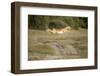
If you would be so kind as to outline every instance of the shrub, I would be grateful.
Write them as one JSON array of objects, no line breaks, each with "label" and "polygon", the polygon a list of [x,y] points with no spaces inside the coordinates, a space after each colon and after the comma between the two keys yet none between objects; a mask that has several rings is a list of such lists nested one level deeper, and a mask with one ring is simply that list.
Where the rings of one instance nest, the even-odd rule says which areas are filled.
[{"label": "shrub", "polygon": [[64,21],[58,20],[52,20],[49,24],[48,28],[53,29],[54,28],[58,29],[65,28],[67,26],[68,26]]},{"label": "shrub", "polygon": [[47,28],[48,26],[49,20],[48,16],[31,16],[30,14],[29,19],[29,24],[30,26],[28,27],[32,26],[32,28],[37,29],[43,30]]},{"label": "shrub", "polygon": [[69,26],[73,28],[73,29],[84,28],[88,28],[87,22],[87,18],[85,17],[72,17],[66,16],[68,17],[64,16],[43,16],[39,15],[41,16],[37,15],[29,15],[28,18],[28,24],[29,28],[43,30],[49,28],[51,29],[56,28],[58,29],[63,28],[67,26]]}]

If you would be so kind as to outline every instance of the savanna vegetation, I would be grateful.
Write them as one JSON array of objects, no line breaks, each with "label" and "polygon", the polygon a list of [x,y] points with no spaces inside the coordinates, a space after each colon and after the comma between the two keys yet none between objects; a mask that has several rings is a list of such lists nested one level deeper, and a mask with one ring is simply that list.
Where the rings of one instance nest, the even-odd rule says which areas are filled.
[{"label": "savanna vegetation", "polygon": [[29,27],[30,28],[43,30],[49,28],[60,28],[64,27],[69,26],[75,29],[82,28],[88,28],[87,25],[87,18],[85,17],[73,17],[59,16],[45,16],[33,15],[29,15],[29,17],[28,21],[29,23],[28,22]]},{"label": "savanna vegetation", "polygon": [[[87,58],[88,53],[87,48],[87,31],[88,27],[87,22],[88,22],[86,17],[74,17],[58,16],[50,16],[34,15],[29,15],[28,18],[28,28],[29,26],[28,35],[28,60],[46,60],[63,59],[74,59]],[[59,29],[67,27],[68,26],[70,26],[72,29],[71,28],[70,32],[66,32],[62,34],[53,34],[49,32],[45,31],[45,30],[49,28],[49,29],[53,29],[54,28]]]}]

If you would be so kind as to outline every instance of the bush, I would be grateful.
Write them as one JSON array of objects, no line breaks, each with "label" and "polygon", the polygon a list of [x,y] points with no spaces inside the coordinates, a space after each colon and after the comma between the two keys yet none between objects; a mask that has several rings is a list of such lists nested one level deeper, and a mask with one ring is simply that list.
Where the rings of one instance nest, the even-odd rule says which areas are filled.
[{"label": "bush", "polygon": [[60,20],[54,20],[50,22],[48,28],[53,29],[54,28],[59,29],[64,28],[69,25],[66,24],[66,23]]},{"label": "bush", "polygon": [[72,17],[66,16],[68,17],[64,16],[45,16],[33,15],[29,15],[28,18],[28,24],[29,28],[43,30],[49,28],[51,29],[56,28],[58,29],[63,28],[67,26],[69,26],[73,28],[73,29],[84,28],[88,28],[87,22],[87,18],[85,17]]},{"label": "bush", "polygon": [[38,29],[43,30],[47,28],[48,26],[49,20],[48,16],[29,16],[29,26],[30,24],[29,29],[30,27],[30,26],[35,29]]}]

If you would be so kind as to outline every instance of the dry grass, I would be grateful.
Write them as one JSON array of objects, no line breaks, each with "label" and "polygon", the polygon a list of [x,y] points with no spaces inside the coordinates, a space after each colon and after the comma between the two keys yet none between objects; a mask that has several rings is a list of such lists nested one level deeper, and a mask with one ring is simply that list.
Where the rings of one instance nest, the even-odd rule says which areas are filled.
[{"label": "dry grass", "polygon": [[87,30],[85,29],[76,30],[72,30],[72,31],[61,34],[53,34],[49,32],[38,30],[30,30],[29,28],[28,35],[28,60],[43,60],[58,59],[70,59],[83,58],[87,58],[87,52],[88,54],[87,49]]}]

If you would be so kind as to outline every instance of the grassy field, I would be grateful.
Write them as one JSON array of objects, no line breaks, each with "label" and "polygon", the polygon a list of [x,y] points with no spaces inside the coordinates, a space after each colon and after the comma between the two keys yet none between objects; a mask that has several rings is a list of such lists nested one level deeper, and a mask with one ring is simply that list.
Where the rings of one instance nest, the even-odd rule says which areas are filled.
[{"label": "grassy field", "polygon": [[69,31],[71,32],[66,32],[62,34],[53,34],[49,32],[39,30],[35,30],[29,29],[28,34],[28,60],[48,60],[63,59],[72,59],[87,58],[87,53],[88,55],[87,48],[87,31],[86,29],[74,30]]}]

